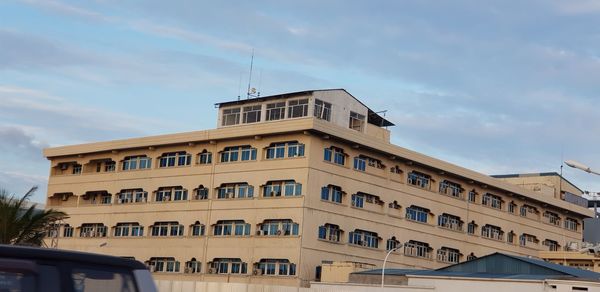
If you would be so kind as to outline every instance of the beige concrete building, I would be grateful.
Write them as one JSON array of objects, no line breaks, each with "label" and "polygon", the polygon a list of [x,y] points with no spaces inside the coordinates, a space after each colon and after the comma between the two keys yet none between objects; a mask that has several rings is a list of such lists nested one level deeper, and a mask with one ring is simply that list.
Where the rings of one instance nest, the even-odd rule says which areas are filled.
[{"label": "beige concrete building", "polygon": [[132,257],[151,265],[157,279],[163,279],[305,286],[319,277],[321,263],[333,261],[349,261],[380,265],[387,250],[403,245],[389,257],[388,267],[437,268],[499,251],[512,254],[536,256],[540,250],[558,250],[568,242],[581,240],[581,220],[594,214],[576,200],[580,194],[561,195],[566,191],[541,192],[525,188],[390,144],[388,127],[393,125],[343,89],[298,92],[218,104],[219,110],[217,129],[45,149],[44,154],[51,162],[47,207],[66,211],[70,216],[59,231],[58,247]]},{"label": "beige concrete building", "polygon": [[596,272],[600,272],[600,258],[593,253],[582,251],[584,252],[576,251],[567,251],[561,250],[559,251],[540,251],[539,256],[540,258],[553,263],[576,268],[588,270]]}]

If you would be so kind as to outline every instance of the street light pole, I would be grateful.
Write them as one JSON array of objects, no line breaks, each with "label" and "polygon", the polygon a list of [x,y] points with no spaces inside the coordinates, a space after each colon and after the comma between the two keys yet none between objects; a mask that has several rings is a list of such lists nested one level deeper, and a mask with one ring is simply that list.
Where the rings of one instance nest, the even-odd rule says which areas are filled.
[{"label": "street light pole", "polygon": [[382,289],[384,286],[385,267],[387,260],[390,254],[396,250],[402,247],[404,245],[400,244],[399,245],[387,252],[387,253],[384,259],[382,267],[381,284]]},{"label": "street light pole", "polygon": [[590,167],[582,163],[572,160],[568,160],[564,163],[570,167],[582,170],[588,173],[599,175],[600,175],[600,173],[591,169]]}]

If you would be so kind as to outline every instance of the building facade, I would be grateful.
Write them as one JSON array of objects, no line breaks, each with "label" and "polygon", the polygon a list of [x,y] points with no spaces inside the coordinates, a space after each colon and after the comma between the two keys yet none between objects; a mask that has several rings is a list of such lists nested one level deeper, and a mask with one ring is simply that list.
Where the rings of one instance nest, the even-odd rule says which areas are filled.
[{"label": "building facade", "polygon": [[343,89],[298,92],[219,104],[218,129],[44,149],[44,154],[51,162],[47,206],[65,211],[70,216],[60,228],[57,247],[131,257],[149,264],[157,279],[182,279],[304,286],[319,277],[321,263],[333,261],[351,261],[380,265],[388,249],[396,249],[388,259],[388,267],[437,268],[495,252],[536,256],[540,250],[558,250],[568,242],[581,240],[581,221],[594,213],[581,204],[557,194],[537,192],[393,145],[387,127],[393,125]]}]

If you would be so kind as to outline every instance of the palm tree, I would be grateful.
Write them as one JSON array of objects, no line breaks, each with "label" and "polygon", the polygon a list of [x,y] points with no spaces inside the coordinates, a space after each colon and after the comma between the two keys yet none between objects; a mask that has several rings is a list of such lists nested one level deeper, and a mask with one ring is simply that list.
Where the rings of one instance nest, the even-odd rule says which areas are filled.
[{"label": "palm tree", "polygon": [[0,244],[40,246],[44,245],[43,239],[52,224],[59,220],[67,218],[67,215],[63,212],[51,209],[45,210],[36,210],[36,204],[26,205],[32,195],[38,188],[33,186],[23,197],[19,198],[14,195],[9,194],[5,189],[0,189]]}]

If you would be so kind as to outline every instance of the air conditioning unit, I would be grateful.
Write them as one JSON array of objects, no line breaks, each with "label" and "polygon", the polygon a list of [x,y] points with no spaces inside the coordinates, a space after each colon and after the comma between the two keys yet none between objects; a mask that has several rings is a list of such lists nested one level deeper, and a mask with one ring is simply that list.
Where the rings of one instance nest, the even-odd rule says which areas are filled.
[{"label": "air conditioning unit", "polygon": [[208,274],[215,274],[217,272],[216,268],[209,268],[208,270]]},{"label": "air conditioning unit", "polygon": [[187,273],[185,274],[190,273],[191,273],[191,269],[189,267],[185,267],[184,269],[184,273]]},{"label": "air conditioning unit", "polygon": [[253,275],[254,275],[258,276],[263,274],[262,270],[260,269],[254,269],[253,271]]},{"label": "air conditioning unit", "polygon": [[275,233],[279,236],[282,235],[282,231],[280,230],[279,230]]},{"label": "air conditioning unit", "polygon": [[266,234],[264,230],[257,230],[257,235],[260,236],[264,236]]}]

